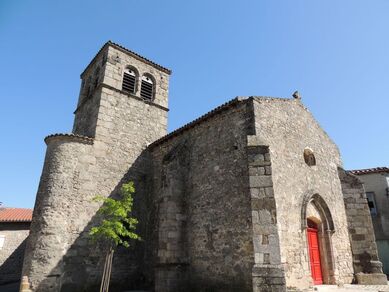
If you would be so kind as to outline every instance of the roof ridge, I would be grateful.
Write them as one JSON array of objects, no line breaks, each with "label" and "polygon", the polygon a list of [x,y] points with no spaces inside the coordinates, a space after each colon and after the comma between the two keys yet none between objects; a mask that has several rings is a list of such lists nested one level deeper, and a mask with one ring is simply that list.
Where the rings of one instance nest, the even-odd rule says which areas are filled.
[{"label": "roof ridge", "polygon": [[163,71],[164,71],[170,75],[172,73],[171,69],[169,69],[160,65],[141,55],[125,47],[110,40],[106,43],[115,46],[127,52],[144,61],[145,61],[151,65],[152,65],[158,68]]},{"label": "roof ridge", "polygon": [[173,137],[178,135],[187,130],[201,123],[211,117],[232,106],[234,106],[241,102],[248,100],[250,98],[237,96],[233,99],[232,99],[217,107],[204,114],[190,122],[182,126],[162,137],[153,142],[149,145],[149,147],[153,147]]},{"label": "roof ridge", "polygon": [[190,122],[182,126],[162,137],[151,143],[149,146],[153,147],[171,138],[180,134],[186,130],[199,124],[216,114],[224,110],[229,107],[233,106],[239,103],[250,99],[255,100],[272,100],[291,101],[295,101],[296,99],[278,97],[262,96],[256,96],[250,95],[252,96],[238,96],[220,105]]},{"label": "roof ridge", "polygon": [[16,209],[29,210],[33,210],[33,208],[26,208],[14,207],[10,207],[2,206],[1,205],[0,210],[5,209]]},{"label": "roof ridge", "polygon": [[82,77],[84,74],[88,69],[95,61],[97,57],[100,53],[105,48],[110,45],[115,47],[127,53],[129,53],[134,57],[143,61],[161,70],[170,75],[171,75],[172,71],[172,70],[162,66],[156,63],[145,57],[144,57],[137,53],[121,45],[110,40],[108,40],[98,51],[92,59],[85,68],[80,75]]},{"label": "roof ridge", "polygon": [[368,168],[360,169],[349,170],[348,172],[352,173],[353,174],[365,174],[374,173],[389,172],[389,168],[387,167],[376,167],[372,168]]}]

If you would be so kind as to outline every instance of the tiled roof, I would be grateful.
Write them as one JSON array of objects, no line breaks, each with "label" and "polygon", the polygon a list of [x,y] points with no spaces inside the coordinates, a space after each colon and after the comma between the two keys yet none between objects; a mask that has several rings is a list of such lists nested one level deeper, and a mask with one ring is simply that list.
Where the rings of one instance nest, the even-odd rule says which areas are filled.
[{"label": "tiled roof", "polygon": [[33,210],[32,209],[18,208],[0,208],[0,222],[31,222],[32,218],[32,214]]},{"label": "tiled roof", "polygon": [[138,54],[122,46],[111,41],[109,41],[106,43],[122,50],[136,58],[141,60],[153,66],[170,75],[172,72],[171,70],[160,65]]},{"label": "tiled roof", "polygon": [[389,173],[389,168],[385,167],[377,167],[375,168],[364,169],[356,170],[350,170],[349,172],[355,175],[371,174],[374,173]]},{"label": "tiled roof", "polygon": [[153,147],[159,145],[172,138],[179,135],[187,130],[196,126],[202,123],[212,117],[230,108],[242,103],[252,99],[259,100],[270,101],[277,100],[285,102],[289,102],[297,99],[292,99],[276,97],[258,96],[253,96],[245,97],[239,96],[219,106],[189,123],[160,138],[149,145],[149,147]]},{"label": "tiled roof", "polygon": [[131,55],[131,56],[148,64],[170,75],[172,72],[171,70],[160,65],[136,53],[124,47],[109,40],[109,41],[105,43],[102,47],[97,53],[90,63],[86,66],[85,70],[81,73],[81,77],[82,77],[89,67],[95,61],[97,57],[103,49],[110,45],[126,53]]},{"label": "tiled roof", "polygon": [[57,134],[52,134],[50,135],[45,137],[44,140],[46,143],[47,144],[49,139],[56,138],[65,138],[74,139],[74,141],[83,142],[89,144],[93,144],[94,140],[93,138],[76,134],[70,133],[55,133]]},{"label": "tiled roof", "polygon": [[217,114],[231,107],[235,106],[240,103],[247,100],[247,98],[239,97],[237,97],[221,105],[200,117],[185,125],[164,136],[150,144],[150,148],[158,145],[178,135],[179,135],[187,130],[196,126],[207,120]]}]

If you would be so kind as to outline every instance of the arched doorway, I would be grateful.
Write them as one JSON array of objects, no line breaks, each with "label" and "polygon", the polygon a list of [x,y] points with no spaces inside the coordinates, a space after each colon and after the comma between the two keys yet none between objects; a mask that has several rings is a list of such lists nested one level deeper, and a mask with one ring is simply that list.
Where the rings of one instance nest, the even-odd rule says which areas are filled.
[{"label": "arched doorway", "polygon": [[307,223],[308,227],[307,229],[308,251],[310,261],[311,273],[313,280],[314,284],[317,285],[323,284],[323,279],[320,248],[318,232],[319,231],[318,226],[313,220],[307,218]]},{"label": "arched doorway", "polygon": [[332,245],[332,235],[334,232],[334,225],[331,213],[324,199],[318,194],[307,194],[304,198],[302,206],[301,220],[303,233],[305,235],[306,249],[308,257],[310,275],[315,285],[326,284],[335,284],[335,272]]}]

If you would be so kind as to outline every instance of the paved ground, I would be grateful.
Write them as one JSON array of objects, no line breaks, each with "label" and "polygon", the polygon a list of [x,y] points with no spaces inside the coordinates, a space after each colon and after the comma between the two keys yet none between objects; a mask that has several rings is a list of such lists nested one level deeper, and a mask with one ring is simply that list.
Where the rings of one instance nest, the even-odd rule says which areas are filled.
[{"label": "paved ground", "polygon": [[384,292],[388,291],[389,292],[389,285],[347,285],[347,284],[342,287],[339,287],[335,285],[322,285],[314,287],[313,291],[322,292],[354,292],[352,291],[359,292]]},{"label": "paved ground", "polygon": [[17,283],[11,283],[13,284],[1,285],[0,286],[0,292],[18,292],[19,290],[19,285],[21,284]]},{"label": "paved ground", "polygon": [[[344,285],[343,287],[339,287],[335,285],[319,285],[321,286],[316,286],[310,291],[321,292],[389,292],[389,285],[371,285],[367,286],[363,285]],[[4,285],[0,285],[0,292],[18,292],[19,290],[19,283],[14,283],[12,284]],[[143,291],[127,291],[130,292],[145,292]]]}]

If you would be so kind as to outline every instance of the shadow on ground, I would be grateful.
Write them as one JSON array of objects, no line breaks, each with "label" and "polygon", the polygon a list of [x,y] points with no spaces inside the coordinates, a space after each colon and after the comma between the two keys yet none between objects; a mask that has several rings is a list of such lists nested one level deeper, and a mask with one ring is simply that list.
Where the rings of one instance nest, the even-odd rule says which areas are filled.
[{"label": "shadow on ground", "polygon": [[14,282],[16,283],[11,283],[3,285],[0,285],[0,291],[3,292],[18,292],[19,290],[20,282]]}]

